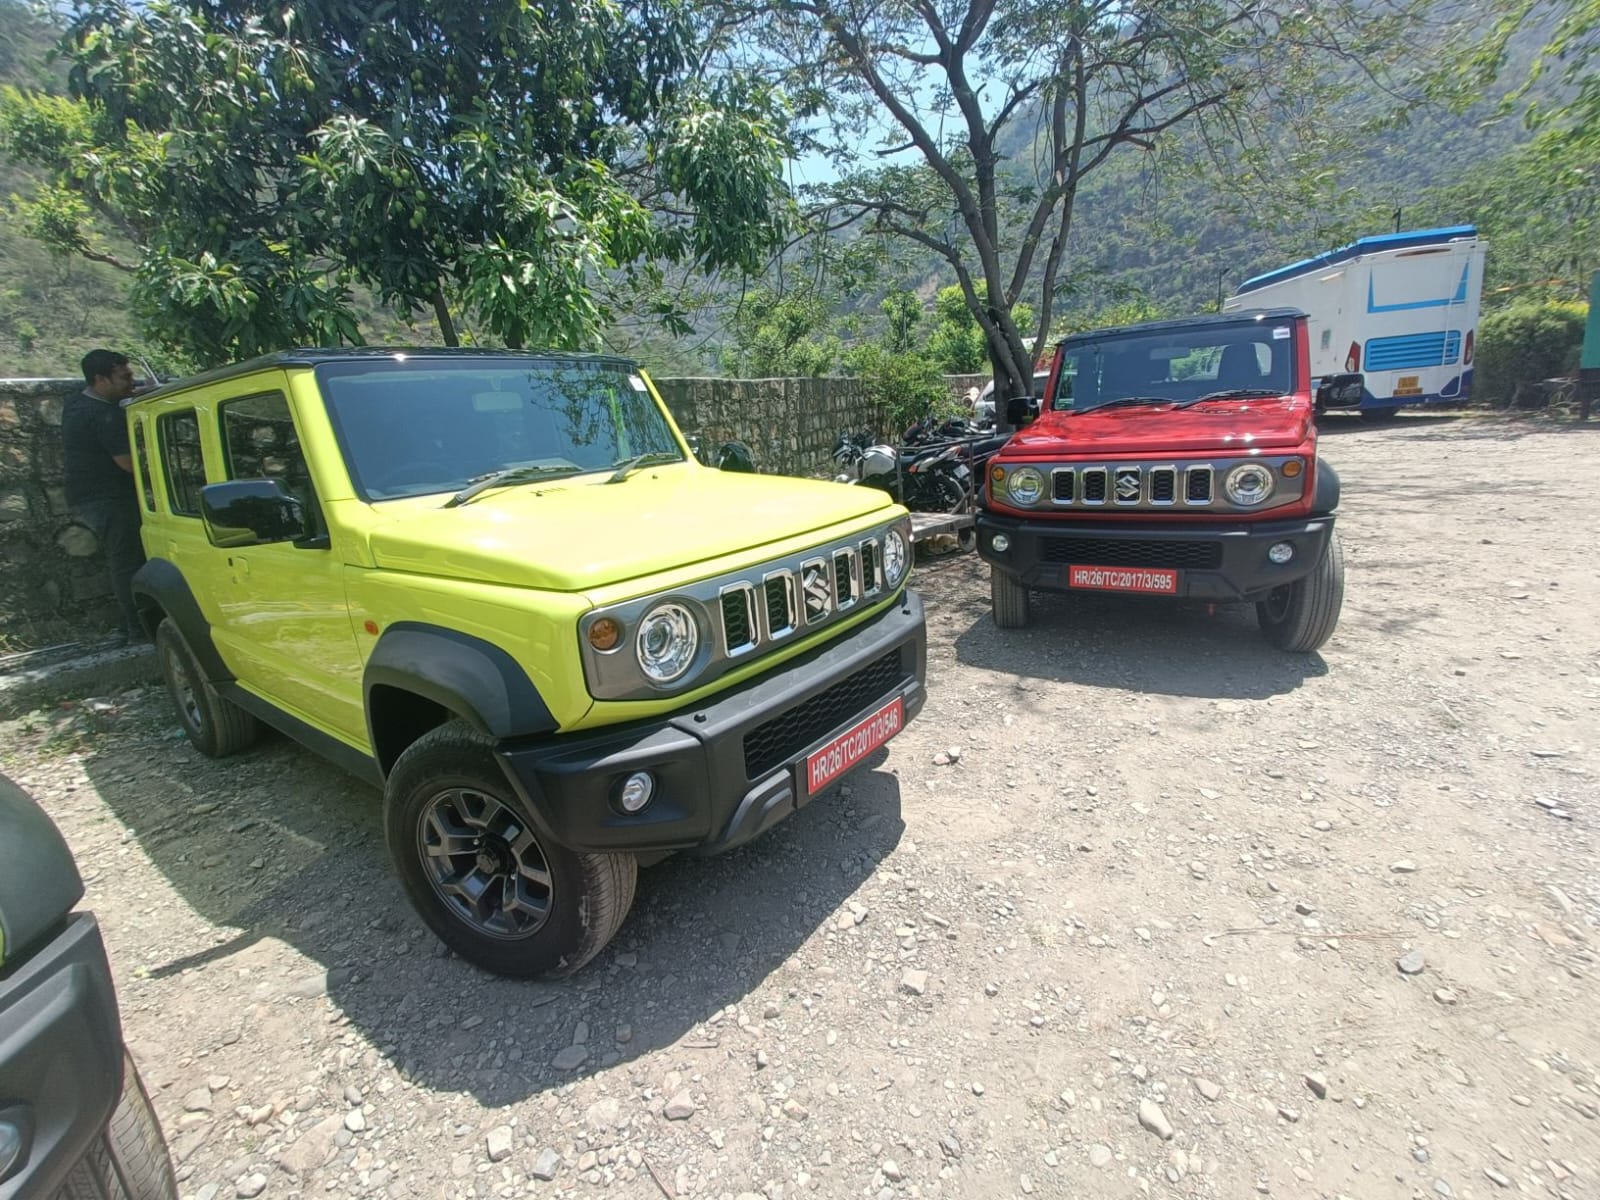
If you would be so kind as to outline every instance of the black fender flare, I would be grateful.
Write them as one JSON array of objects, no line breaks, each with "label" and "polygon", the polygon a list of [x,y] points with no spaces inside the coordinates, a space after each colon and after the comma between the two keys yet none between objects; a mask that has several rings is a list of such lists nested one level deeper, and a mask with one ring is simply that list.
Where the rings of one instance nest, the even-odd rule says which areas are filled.
[{"label": "black fender flare", "polygon": [[373,722],[373,689],[386,686],[413,693],[437,704],[493,738],[500,739],[554,732],[559,726],[541,695],[522,667],[504,649],[485,640],[458,631],[416,622],[397,622],[384,630],[368,659],[363,672],[363,690],[370,742],[376,748],[382,744]]},{"label": "black fender flare", "polygon": [[[235,676],[222,659],[213,642],[209,625],[187,581],[176,564],[162,558],[151,558],[135,572],[132,583],[136,604],[144,597],[172,619],[198,661],[208,681],[213,684],[232,681]],[[147,631],[153,636],[156,628],[150,627]]]},{"label": "black fender flare", "polygon": [[1340,499],[1341,487],[1339,476],[1334,468],[1319,456],[1316,460],[1316,474],[1313,499],[1313,513],[1320,515],[1332,513],[1337,507]]}]

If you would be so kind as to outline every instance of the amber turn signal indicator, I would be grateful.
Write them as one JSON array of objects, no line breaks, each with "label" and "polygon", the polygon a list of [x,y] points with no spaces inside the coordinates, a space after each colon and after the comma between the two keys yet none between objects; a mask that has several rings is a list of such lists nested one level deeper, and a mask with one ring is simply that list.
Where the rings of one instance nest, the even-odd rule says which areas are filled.
[{"label": "amber turn signal indicator", "polygon": [[1297,477],[1302,472],[1302,463],[1298,460],[1290,460],[1283,465],[1281,469],[1284,476],[1291,478]]},{"label": "amber turn signal indicator", "polygon": [[590,644],[596,651],[608,651],[613,649],[620,643],[622,632],[620,623],[613,618],[603,617],[592,623],[588,628],[587,635]]}]

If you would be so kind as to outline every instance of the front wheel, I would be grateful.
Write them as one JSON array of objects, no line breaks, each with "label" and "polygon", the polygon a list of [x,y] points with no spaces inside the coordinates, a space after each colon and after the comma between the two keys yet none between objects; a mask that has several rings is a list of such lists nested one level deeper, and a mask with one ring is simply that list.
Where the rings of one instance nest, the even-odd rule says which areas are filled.
[{"label": "front wheel", "polygon": [[413,906],[432,931],[457,955],[490,972],[514,978],[561,977],[575,973],[610,941],[632,905],[638,865],[633,855],[576,853],[539,836],[492,754],[489,740],[461,722],[451,722],[424,735],[401,755],[389,777],[385,792],[386,839],[396,870]]},{"label": "front wheel", "polygon": [[125,1050],[123,1096],[111,1117],[107,1132],[107,1142],[113,1169],[127,1200],[176,1200],[178,1192],[165,1139],[134,1061]]},{"label": "front wheel", "polygon": [[1004,629],[1014,629],[1026,627],[1029,619],[1029,590],[1012,576],[991,564],[991,600],[993,616],[997,627]]},{"label": "front wheel", "polygon": [[1256,605],[1259,625],[1266,640],[1278,649],[1307,654],[1318,649],[1331,637],[1339,619],[1344,591],[1344,571],[1341,546],[1337,533],[1332,532],[1322,558],[1312,572],[1298,580],[1275,589]]},{"label": "front wheel", "polygon": [[257,737],[260,728],[255,718],[219,694],[205,677],[194,653],[172,619],[164,618],[157,629],[156,644],[158,663],[181,725],[192,744],[208,757],[223,758],[247,748]]}]

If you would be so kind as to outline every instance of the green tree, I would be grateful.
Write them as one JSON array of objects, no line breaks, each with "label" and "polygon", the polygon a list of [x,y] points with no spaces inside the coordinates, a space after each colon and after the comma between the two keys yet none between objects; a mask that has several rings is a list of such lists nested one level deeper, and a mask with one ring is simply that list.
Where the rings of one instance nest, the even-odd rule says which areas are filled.
[{"label": "green tree", "polygon": [[[1237,187],[1286,189],[1285,162],[1313,164],[1338,125],[1321,117],[1331,98],[1370,83],[1385,57],[1405,46],[1415,4],[1375,6],[1349,0],[1310,5],[1274,0],[776,0],[744,12],[768,56],[793,64],[793,93],[822,126],[813,137],[833,150],[842,178],[827,190],[826,221],[833,228],[853,216],[865,232],[908,240],[936,256],[955,275],[1003,390],[1022,395],[1031,381],[1030,331],[1040,340],[1052,324],[1055,282],[1066,258],[1080,187],[1118,155],[1159,149],[1177,130],[1198,129],[1234,163]],[[1004,174],[1000,149],[1018,123],[1039,130]],[[1290,128],[1305,142],[1295,153],[1266,153],[1267,136]],[[1039,297],[1033,331],[1022,329],[1015,308],[1026,297]],[[877,167],[874,154],[910,159]],[[742,0],[722,0],[737,13]]]},{"label": "green tree", "polygon": [[760,287],[745,296],[728,323],[733,342],[722,353],[723,369],[727,374],[744,378],[789,378],[822,376],[835,366],[840,350],[840,339],[828,332],[833,307],[828,297],[812,289],[783,293]]},{"label": "green tree", "polygon": [[[133,304],[155,336],[203,363],[301,342],[361,341],[350,293],[359,284],[404,315],[431,308],[447,343],[456,343],[458,319],[509,345],[590,345],[627,289],[654,281],[664,261],[708,271],[756,271],[783,235],[783,98],[757,79],[712,68],[686,0],[621,0],[617,3],[397,0],[371,7],[338,0],[85,0],[66,39],[73,100],[8,88],[0,99],[0,152],[43,173],[44,184],[22,210],[31,232],[61,250],[112,264],[134,276]],[[681,327],[681,313],[665,302],[655,316]]]}]

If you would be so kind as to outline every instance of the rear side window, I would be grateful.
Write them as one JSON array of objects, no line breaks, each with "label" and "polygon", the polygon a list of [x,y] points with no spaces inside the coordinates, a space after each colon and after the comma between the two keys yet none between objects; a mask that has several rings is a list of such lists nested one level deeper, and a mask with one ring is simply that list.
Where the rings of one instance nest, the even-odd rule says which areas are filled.
[{"label": "rear side window", "polygon": [[137,476],[145,511],[154,512],[155,502],[151,478],[143,421],[135,421],[134,426],[134,453]]},{"label": "rear side window", "polygon": [[163,414],[157,421],[157,434],[169,504],[172,512],[179,515],[200,516],[200,492],[206,483],[198,420],[193,410]]}]

